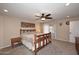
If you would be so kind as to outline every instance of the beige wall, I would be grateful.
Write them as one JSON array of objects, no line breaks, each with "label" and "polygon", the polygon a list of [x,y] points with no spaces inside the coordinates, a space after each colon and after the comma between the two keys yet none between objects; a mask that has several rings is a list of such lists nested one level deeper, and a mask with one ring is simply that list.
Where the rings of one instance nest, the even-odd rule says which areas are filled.
[{"label": "beige wall", "polygon": [[[56,21],[55,24],[54,28],[55,28],[56,35],[56,39],[59,40],[65,41],[69,41],[69,25],[66,25],[66,20],[59,20],[61,21]],[[62,23],[62,25],[61,26],[58,24]]]},{"label": "beige wall", "polygon": [[36,23],[36,32],[43,32],[43,24],[41,23]]},{"label": "beige wall", "polygon": [[30,22],[30,21],[25,20],[13,17],[3,16],[0,15],[0,48],[3,48],[11,45],[10,39],[14,37],[20,36],[20,26],[21,24],[20,23],[21,21]]},{"label": "beige wall", "polygon": [[18,18],[16,18],[4,16],[4,43],[3,41],[4,47],[11,45],[10,43],[10,39],[14,37],[20,36],[20,22]]},{"label": "beige wall", "polygon": [[3,18],[3,16],[0,16],[0,48],[4,47],[3,46],[3,42],[4,36],[3,38],[4,33],[3,29],[4,31],[4,28],[3,21],[4,23]]},{"label": "beige wall", "polygon": [[[64,19],[64,20],[55,20],[54,22],[51,22],[51,24],[54,27],[55,33],[56,35],[55,35],[55,38],[56,40],[68,41],[69,42],[75,43],[75,39],[72,36],[74,36],[75,37],[79,33],[77,31],[79,30],[75,28],[75,25],[78,24],[78,21],[79,21],[79,17],[76,17],[76,18],[69,18],[68,20],[70,20],[70,23],[73,22],[77,21],[77,23],[76,24],[73,23],[73,24],[70,25],[66,25],[66,22],[67,20]],[[72,32],[77,32],[77,34],[74,33],[73,35],[70,35],[70,29],[72,30]],[[62,26],[59,25],[60,23],[62,23]],[[70,28],[74,27],[73,29]],[[75,31],[74,29],[76,29]],[[77,28],[78,28],[78,27]],[[73,30],[74,30],[74,31]]]},{"label": "beige wall", "polygon": [[[72,39],[74,37],[70,38],[70,27],[73,27],[69,25],[64,24],[66,23],[67,20],[59,20],[59,21],[55,21],[55,23],[54,23],[55,32],[56,32],[56,38],[57,40],[68,41],[69,42],[75,43],[75,42],[73,42],[73,39]],[[70,20],[71,23],[72,21],[77,21],[78,24],[78,21],[79,21],[79,17],[76,18],[70,18],[69,20]],[[59,25],[59,23],[62,23],[62,26]],[[72,25],[75,26],[75,24]],[[75,33],[74,36],[76,36]],[[72,29],[73,31],[74,29]],[[74,40],[75,40],[75,39]]]}]

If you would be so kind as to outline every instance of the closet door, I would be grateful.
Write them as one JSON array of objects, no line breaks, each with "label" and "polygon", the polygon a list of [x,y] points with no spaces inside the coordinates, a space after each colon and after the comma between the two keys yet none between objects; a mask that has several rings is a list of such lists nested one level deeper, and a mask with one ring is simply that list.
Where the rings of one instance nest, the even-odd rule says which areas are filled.
[{"label": "closet door", "polygon": [[75,37],[77,37],[78,36],[79,38],[79,21],[71,21],[70,24],[70,41],[69,39],[70,42],[75,43]]}]

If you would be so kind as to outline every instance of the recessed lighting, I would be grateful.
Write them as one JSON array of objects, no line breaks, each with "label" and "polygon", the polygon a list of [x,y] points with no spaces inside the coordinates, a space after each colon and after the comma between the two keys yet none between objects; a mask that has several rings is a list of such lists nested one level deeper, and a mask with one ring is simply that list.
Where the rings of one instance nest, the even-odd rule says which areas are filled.
[{"label": "recessed lighting", "polygon": [[71,3],[66,3],[65,6],[69,6],[70,4]]},{"label": "recessed lighting", "polygon": [[8,10],[6,9],[3,10],[4,12],[8,12]]},{"label": "recessed lighting", "polygon": [[70,16],[67,16],[68,19]]}]

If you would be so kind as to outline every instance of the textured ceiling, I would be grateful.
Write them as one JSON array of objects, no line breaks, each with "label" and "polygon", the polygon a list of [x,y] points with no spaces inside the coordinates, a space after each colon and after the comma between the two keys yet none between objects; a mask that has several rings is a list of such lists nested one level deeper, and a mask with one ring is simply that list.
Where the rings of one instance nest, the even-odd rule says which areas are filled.
[{"label": "textured ceiling", "polygon": [[[30,20],[34,19],[32,20],[36,19],[35,14],[39,14],[40,12],[51,13],[52,15],[51,16],[55,19],[59,20],[60,19],[64,19],[67,17],[65,16],[75,17],[79,17],[79,4],[77,3],[72,3],[68,6],[65,6],[65,3],[0,3],[0,14],[4,14],[10,16],[22,18],[29,20]],[[8,13],[6,13],[2,10],[4,9],[7,9],[8,11]]]}]

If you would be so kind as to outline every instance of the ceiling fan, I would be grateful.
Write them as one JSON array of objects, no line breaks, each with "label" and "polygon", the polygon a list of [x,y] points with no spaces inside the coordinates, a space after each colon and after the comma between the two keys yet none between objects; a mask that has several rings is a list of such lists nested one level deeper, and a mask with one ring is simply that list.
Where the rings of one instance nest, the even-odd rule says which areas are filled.
[{"label": "ceiling fan", "polygon": [[34,15],[39,18],[36,20],[42,20],[43,21],[47,19],[52,19],[52,17],[49,17],[52,15],[50,13],[46,15],[43,13],[40,15]]}]

